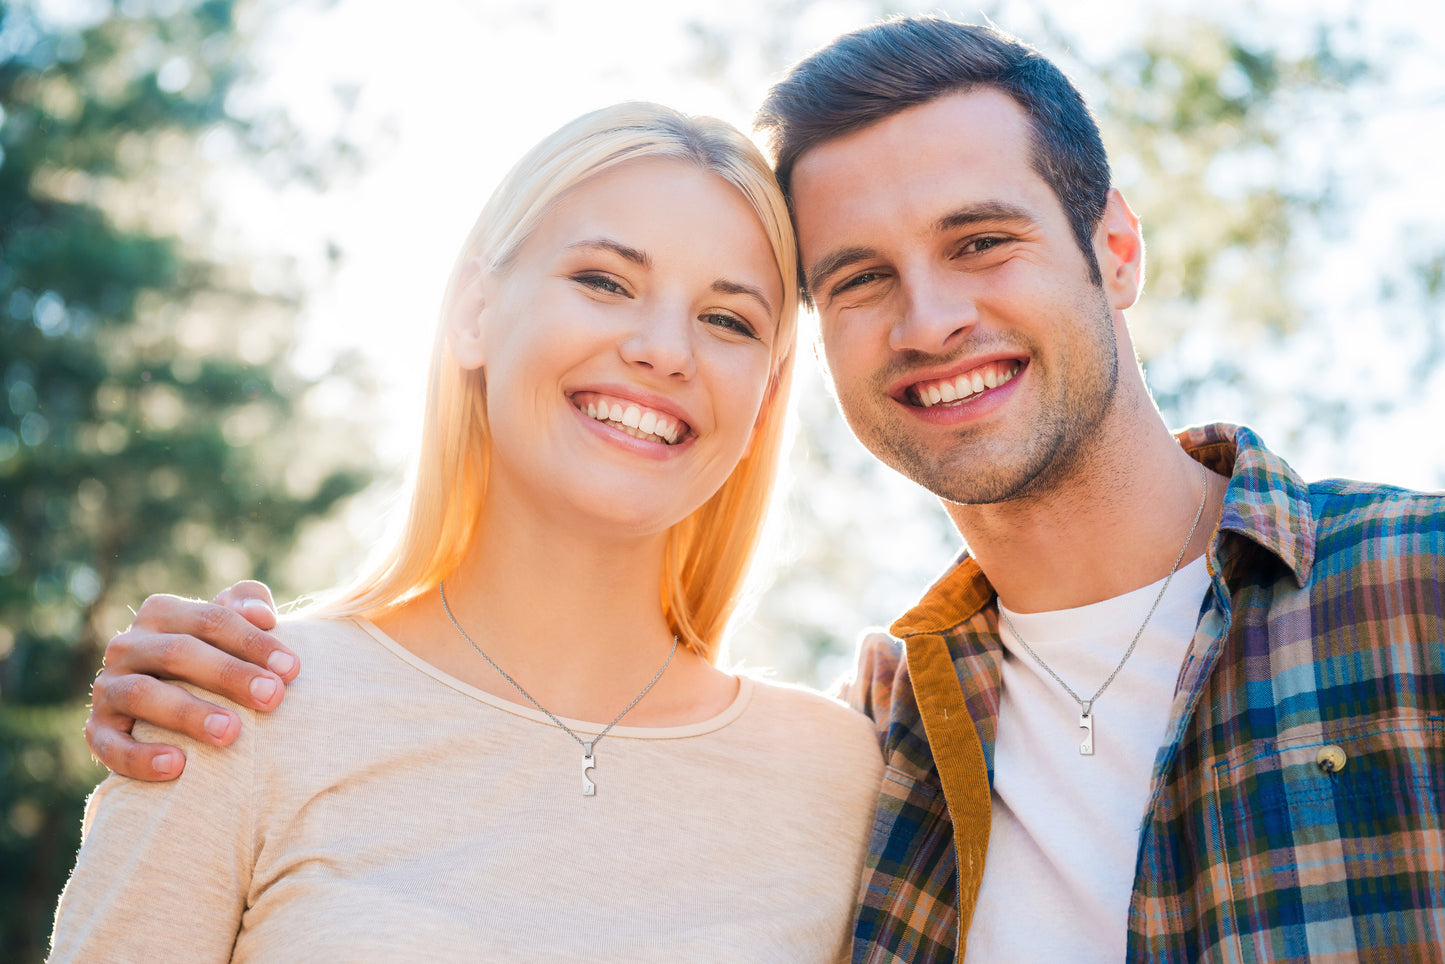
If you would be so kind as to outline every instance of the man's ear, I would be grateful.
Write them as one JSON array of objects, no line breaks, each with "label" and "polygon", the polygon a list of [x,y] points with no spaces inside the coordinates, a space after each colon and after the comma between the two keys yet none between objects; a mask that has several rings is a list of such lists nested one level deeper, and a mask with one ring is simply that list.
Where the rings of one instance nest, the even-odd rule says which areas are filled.
[{"label": "man's ear", "polygon": [[1101,221],[1095,232],[1094,247],[1102,277],[1103,286],[1113,307],[1120,310],[1129,308],[1136,302],[1143,288],[1145,276],[1145,247],[1139,221],[1118,189],[1111,189]]},{"label": "man's ear", "polygon": [[454,357],[463,369],[480,369],[485,363],[484,340],[488,269],[479,258],[469,258],[461,266],[448,304],[446,321],[448,342]]}]

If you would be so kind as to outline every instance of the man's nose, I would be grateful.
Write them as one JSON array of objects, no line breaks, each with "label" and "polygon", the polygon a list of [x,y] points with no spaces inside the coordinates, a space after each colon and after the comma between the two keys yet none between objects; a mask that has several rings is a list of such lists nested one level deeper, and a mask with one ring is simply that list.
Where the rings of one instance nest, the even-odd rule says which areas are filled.
[{"label": "man's nose", "polygon": [[978,308],[965,279],[941,269],[927,269],[904,274],[899,279],[903,287],[902,312],[889,331],[889,345],[896,351],[913,351],[928,354],[941,354],[951,348],[954,342],[978,322]]}]

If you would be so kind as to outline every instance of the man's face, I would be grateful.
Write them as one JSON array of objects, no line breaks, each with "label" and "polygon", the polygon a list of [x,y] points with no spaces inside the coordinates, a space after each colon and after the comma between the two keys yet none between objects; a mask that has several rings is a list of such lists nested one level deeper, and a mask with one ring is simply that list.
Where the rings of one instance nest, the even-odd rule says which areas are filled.
[{"label": "man's face", "polygon": [[1068,474],[1110,408],[1118,378],[1117,308],[1133,298],[1112,298],[1110,246],[1101,236],[1093,245],[1107,279],[1104,289],[1094,284],[1060,202],[1031,166],[1030,128],[1023,111],[1009,96],[987,88],[945,96],[806,151],[794,167],[792,185],[804,270],[819,313],[826,357],[845,417],[860,440],[881,460],[949,501],[983,505],[1041,493]]}]

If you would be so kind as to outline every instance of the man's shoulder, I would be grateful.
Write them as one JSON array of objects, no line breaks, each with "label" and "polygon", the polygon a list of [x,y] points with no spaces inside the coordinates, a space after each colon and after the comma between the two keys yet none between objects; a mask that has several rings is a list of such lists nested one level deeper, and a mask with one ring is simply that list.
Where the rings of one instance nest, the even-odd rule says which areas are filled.
[{"label": "man's shoulder", "polygon": [[892,716],[899,698],[905,695],[911,700],[911,687],[903,643],[881,630],[869,630],[860,639],[854,674],[843,689],[842,696],[854,709],[883,724]]},{"label": "man's shoulder", "polygon": [[1437,557],[1445,551],[1440,535],[1445,532],[1445,493],[1418,491],[1384,483],[1335,478],[1307,483],[1247,426],[1218,423],[1189,428],[1177,433],[1181,444],[1207,465],[1231,478],[1224,523],[1276,552],[1305,579],[1311,561],[1334,557],[1337,561],[1352,554],[1394,552]]},{"label": "man's shoulder", "polygon": [[1329,479],[1309,484],[1309,494],[1314,524],[1314,577],[1317,581],[1375,563],[1386,563],[1390,574],[1380,573],[1381,579],[1411,578],[1411,573],[1439,578],[1445,554],[1445,493],[1411,490],[1389,485],[1344,479]]},{"label": "man's shoulder", "polygon": [[1338,525],[1362,524],[1372,521],[1397,525],[1402,524],[1426,531],[1445,529],[1445,492],[1414,490],[1384,483],[1335,478],[1309,483],[1308,490],[1315,517],[1323,524]]}]

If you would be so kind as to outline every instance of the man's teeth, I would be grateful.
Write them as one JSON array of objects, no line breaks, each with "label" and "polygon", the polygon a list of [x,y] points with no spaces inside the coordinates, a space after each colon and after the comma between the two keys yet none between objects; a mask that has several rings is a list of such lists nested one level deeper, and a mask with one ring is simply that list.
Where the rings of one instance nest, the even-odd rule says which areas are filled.
[{"label": "man's teeth", "polygon": [[1013,363],[1005,367],[991,365],[949,380],[918,387],[915,392],[920,407],[931,407],[936,405],[965,399],[989,389],[995,388],[1011,380],[1019,370],[1019,363]]},{"label": "man's teeth", "polygon": [[625,406],[616,402],[596,402],[588,401],[585,414],[594,419],[611,424],[625,433],[639,439],[655,441],[660,440],[668,444],[676,444],[680,434],[680,423],[650,410],[644,410],[634,405]]}]

